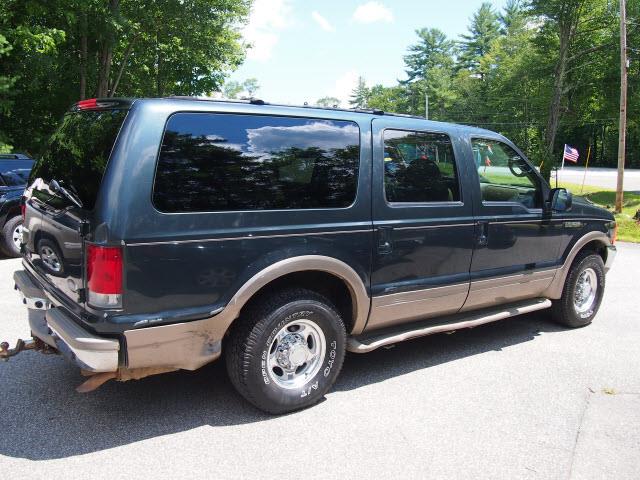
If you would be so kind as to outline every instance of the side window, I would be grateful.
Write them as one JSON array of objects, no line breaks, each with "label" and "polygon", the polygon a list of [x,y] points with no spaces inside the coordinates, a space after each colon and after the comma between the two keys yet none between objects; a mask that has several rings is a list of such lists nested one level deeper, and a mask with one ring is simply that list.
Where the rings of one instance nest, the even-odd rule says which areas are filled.
[{"label": "side window", "polygon": [[529,208],[541,208],[541,185],[538,177],[533,171],[531,166],[509,146],[499,141],[482,139],[472,139],[473,155],[477,168],[481,192],[483,201],[498,202],[518,202]]},{"label": "side window", "polygon": [[425,133],[412,131],[390,130],[384,130],[384,185],[386,200],[392,203],[439,202],[460,201],[460,194],[458,176],[451,141],[447,135],[436,133]]},{"label": "side window", "polygon": [[314,119],[230,114],[178,113],[170,118],[164,135],[157,167],[153,197],[154,204],[160,211],[169,212],[235,211],[244,210],[339,208],[349,207],[356,199],[360,146],[360,134],[358,126],[354,122]]}]

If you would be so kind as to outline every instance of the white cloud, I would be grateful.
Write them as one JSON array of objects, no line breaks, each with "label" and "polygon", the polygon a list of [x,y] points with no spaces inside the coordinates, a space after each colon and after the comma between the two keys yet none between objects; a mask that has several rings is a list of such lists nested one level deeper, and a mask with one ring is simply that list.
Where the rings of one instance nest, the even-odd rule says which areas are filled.
[{"label": "white cloud", "polygon": [[256,154],[268,155],[268,152],[285,150],[293,147],[302,149],[315,147],[327,150],[342,148],[347,144],[354,144],[358,142],[358,127],[350,124],[340,127],[330,122],[313,121],[304,125],[286,126],[268,126],[247,130],[249,151]]},{"label": "white cloud", "polygon": [[279,41],[280,31],[288,27],[290,23],[289,19],[291,11],[290,0],[255,0],[252,7],[249,22],[243,32],[243,36],[246,42],[251,44],[251,48],[247,52],[247,58],[261,62],[266,62],[271,58],[273,50]]},{"label": "white cloud", "polygon": [[355,70],[351,70],[346,72],[337,79],[333,88],[329,93],[328,96],[334,97],[339,99],[343,107],[349,107],[349,100],[353,90],[354,90],[358,83],[359,73]]},{"label": "white cloud", "polygon": [[371,1],[358,6],[354,12],[352,17],[355,22],[369,24],[367,23],[384,22],[391,23],[394,19],[393,15],[390,9],[386,7],[381,3],[376,1]]},{"label": "white cloud", "polygon": [[319,26],[324,30],[328,32],[334,32],[335,28],[331,25],[329,21],[318,12],[313,10],[312,15],[313,18]]}]

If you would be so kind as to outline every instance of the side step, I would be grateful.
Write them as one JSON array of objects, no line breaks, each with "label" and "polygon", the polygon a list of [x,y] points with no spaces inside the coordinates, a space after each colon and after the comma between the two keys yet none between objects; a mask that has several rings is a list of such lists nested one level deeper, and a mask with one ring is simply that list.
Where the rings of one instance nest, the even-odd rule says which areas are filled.
[{"label": "side step", "polygon": [[397,327],[384,329],[355,337],[349,337],[347,344],[347,350],[356,353],[366,353],[381,347],[420,337],[443,332],[450,332],[456,330],[473,327],[519,315],[551,307],[551,300],[542,298],[538,298],[515,303],[502,305],[495,308],[457,314],[435,321],[431,319],[420,322],[414,322]]}]

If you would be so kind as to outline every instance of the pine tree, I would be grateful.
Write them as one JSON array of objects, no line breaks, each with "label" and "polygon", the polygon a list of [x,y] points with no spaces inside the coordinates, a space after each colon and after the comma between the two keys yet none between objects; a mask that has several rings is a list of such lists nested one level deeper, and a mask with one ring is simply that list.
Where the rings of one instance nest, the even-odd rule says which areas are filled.
[{"label": "pine tree", "polygon": [[500,36],[500,26],[498,14],[493,9],[490,3],[485,2],[473,16],[471,20],[471,25],[469,29],[469,35],[462,35],[463,40],[460,47],[461,53],[459,61],[462,67],[467,69],[483,78],[487,72],[481,68],[482,59],[490,50],[492,42]]},{"label": "pine tree", "polygon": [[363,77],[359,77],[357,86],[352,92],[349,103],[353,108],[362,109],[367,108],[370,92],[366,85],[365,79]]}]

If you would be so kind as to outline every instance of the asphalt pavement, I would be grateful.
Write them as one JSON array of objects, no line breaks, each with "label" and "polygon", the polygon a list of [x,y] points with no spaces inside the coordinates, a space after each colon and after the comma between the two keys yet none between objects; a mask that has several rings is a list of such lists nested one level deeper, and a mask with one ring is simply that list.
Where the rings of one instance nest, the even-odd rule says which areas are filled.
[{"label": "asphalt pavement", "polygon": [[[617,170],[612,168],[589,168],[585,174],[584,167],[573,167],[565,165],[564,170],[558,172],[558,179],[565,182],[582,185],[583,181],[585,185],[592,186],[601,187],[615,190],[617,186]],[[625,191],[640,192],[640,170],[636,169],[626,169],[623,178],[623,187]],[[554,185],[553,178],[551,184]],[[579,193],[579,191],[572,193]]]},{"label": "asphalt pavement", "polygon": [[[310,409],[281,417],[268,416],[254,409],[233,391],[221,362],[194,372],[178,372],[125,383],[110,382],[91,394],[78,394],[73,390],[82,380],[77,369],[58,357],[26,352],[0,365],[0,467],[2,478],[109,478],[286,478],[325,479],[329,478],[558,479],[640,479],[640,315],[637,274],[640,270],[640,245],[620,244],[618,257],[609,275],[603,306],[592,326],[569,331],[548,322],[544,311],[448,335],[434,335],[363,355],[349,354],[338,382],[322,403]],[[1,260],[0,265],[0,337],[12,340],[27,336],[26,313],[12,290],[11,274],[19,265],[19,260]]]}]

